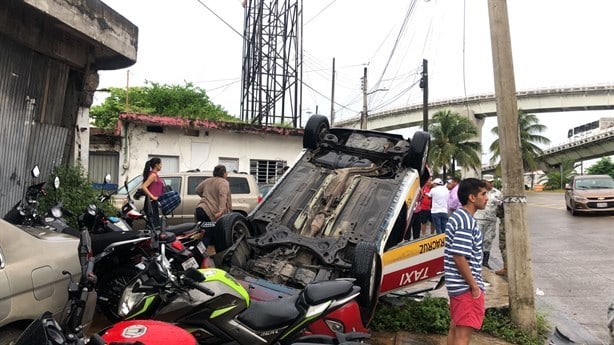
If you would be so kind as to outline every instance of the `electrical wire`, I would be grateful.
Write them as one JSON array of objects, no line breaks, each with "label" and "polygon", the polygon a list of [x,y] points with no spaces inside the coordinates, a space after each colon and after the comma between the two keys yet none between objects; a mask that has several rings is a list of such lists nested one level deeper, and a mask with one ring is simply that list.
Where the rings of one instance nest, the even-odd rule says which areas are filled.
[{"label": "electrical wire", "polygon": [[309,23],[315,19],[320,15],[329,7],[336,2],[336,0],[332,0],[329,4],[324,7],[315,15],[304,23],[303,26],[305,26],[309,24]]},{"label": "electrical wire", "polygon": [[195,0],[209,11],[216,17],[220,20],[233,31],[237,34],[242,38],[245,39],[242,33],[241,33],[237,30],[214,11],[205,4],[200,0]]}]

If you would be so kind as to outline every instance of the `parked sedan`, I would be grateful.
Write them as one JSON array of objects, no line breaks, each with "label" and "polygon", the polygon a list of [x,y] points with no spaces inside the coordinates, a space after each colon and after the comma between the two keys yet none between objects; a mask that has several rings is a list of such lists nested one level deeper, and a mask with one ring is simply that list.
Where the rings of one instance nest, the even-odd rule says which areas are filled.
[{"label": "parked sedan", "polygon": [[405,289],[413,283],[433,277],[443,270],[443,234],[411,242],[404,240],[409,222],[421,186],[430,175],[425,165],[430,137],[426,132],[417,132],[410,141],[397,134],[344,128],[329,128],[328,120],[322,116],[312,116],[306,124],[303,140],[304,151],[263,200],[247,217],[232,214],[219,219],[214,239],[218,252],[225,250],[224,259],[215,258],[223,266],[229,267],[233,276],[251,275],[291,287],[301,288],[314,281],[353,276],[362,291],[358,299],[365,324],[369,321],[380,295],[399,289]]},{"label": "parked sedan", "polygon": [[0,345],[7,345],[19,335],[29,323],[45,311],[51,311],[56,317],[60,316],[67,301],[68,276],[61,274],[65,270],[71,273],[76,280],[80,275],[80,267],[77,252],[79,239],[41,227],[16,226],[0,218]]},{"label": "parked sedan", "polygon": [[579,176],[574,176],[569,184],[566,185],[565,196],[566,208],[574,216],[582,212],[614,212],[614,179],[608,175],[581,175]]}]

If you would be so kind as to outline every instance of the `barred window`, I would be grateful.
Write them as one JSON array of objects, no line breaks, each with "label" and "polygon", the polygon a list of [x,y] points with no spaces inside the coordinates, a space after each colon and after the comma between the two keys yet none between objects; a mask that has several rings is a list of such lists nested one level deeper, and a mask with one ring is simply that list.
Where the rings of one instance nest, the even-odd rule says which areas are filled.
[{"label": "barred window", "polygon": [[262,184],[275,183],[279,177],[283,174],[283,169],[286,165],[286,161],[280,160],[256,160],[252,159],[250,162],[250,174],[256,178],[258,184]]}]

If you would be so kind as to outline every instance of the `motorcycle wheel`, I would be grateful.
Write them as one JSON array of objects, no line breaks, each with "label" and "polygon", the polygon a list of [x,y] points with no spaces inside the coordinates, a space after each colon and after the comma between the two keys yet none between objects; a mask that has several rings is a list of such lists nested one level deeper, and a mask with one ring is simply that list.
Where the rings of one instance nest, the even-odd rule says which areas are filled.
[{"label": "motorcycle wheel", "polygon": [[8,328],[2,329],[0,331],[0,345],[8,345],[13,344],[13,342],[17,340],[23,331],[19,329],[15,328],[9,327]]},{"label": "motorcycle wheel", "polygon": [[361,289],[360,295],[356,298],[360,307],[362,320],[364,325],[368,325],[372,318],[377,304],[382,270],[379,255],[375,244],[364,241],[359,241],[356,246],[354,252],[353,264],[351,270],[351,276],[356,278],[356,283]]},{"label": "motorcycle wheel", "polygon": [[119,301],[123,293],[125,286],[140,272],[135,266],[120,266],[107,274],[99,281],[97,291],[100,311],[106,316],[109,321],[116,322],[122,320],[118,313]]}]

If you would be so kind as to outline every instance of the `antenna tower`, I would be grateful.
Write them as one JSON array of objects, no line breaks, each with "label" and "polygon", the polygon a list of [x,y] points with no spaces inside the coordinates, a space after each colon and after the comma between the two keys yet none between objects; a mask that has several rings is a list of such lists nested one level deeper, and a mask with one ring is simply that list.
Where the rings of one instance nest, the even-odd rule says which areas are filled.
[{"label": "antenna tower", "polygon": [[288,124],[295,128],[301,127],[302,77],[302,35],[303,13],[302,0],[247,0],[245,18],[242,76],[241,119],[259,125]]}]

